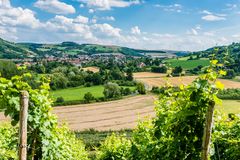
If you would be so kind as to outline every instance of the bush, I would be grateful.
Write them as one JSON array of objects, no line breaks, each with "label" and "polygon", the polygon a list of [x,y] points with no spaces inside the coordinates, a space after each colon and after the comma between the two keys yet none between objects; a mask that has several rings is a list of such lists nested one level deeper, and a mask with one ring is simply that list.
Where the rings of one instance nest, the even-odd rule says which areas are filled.
[{"label": "bush", "polygon": [[106,138],[106,139],[101,145],[98,151],[97,150],[96,159],[99,160],[116,160],[125,159],[125,160],[129,159],[130,152],[131,146],[131,141],[126,138],[125,139],[125,135],[121,135],[117,136],[113,133],[112,135]]},{"label": "bush", "polygon": [[90,103],[93,99],[94,101],[94,95],[93,97],[92,93],[88,92],[84,95],[84,99],[86,103]]},{"label": "bush", "polygon": [[104,89],[103,93],[105,97],[106,98],[108,99],[113,98],[117,98],[121,96],[120,87],[119,88],[118,84],[109,82],[109,84],[108,82],[105,86],[104,84]]},{"label": "bush", "polygon": [[177,66],[173,69],[172,74],[174,76],[179,76],[182,72],[183,70],[181,66]]},{"label": "bush", "polygon": [[138,83],[137,86],[137,90],[139,94],[146,94],[146,90],[144,84],[142,83]]},{"label": "bush", "polygon": [[111,82],[117,83],[119,86],[136,86],[137,82],[136,84],[136,81],[131,81],[119,80],[115,80]]},{"label": "bush", "polygon": [[211,158],[211,159],[216,160],[218,160],[220,156],[220,158],[226,160],[239,160],[240,158],[240,124],[240,117],[238,116],[231,115],[231,120],[227,119],[222,119],[220,122],[216,123],[213,135],[214,153]]},{"label": "bush", "polygon": [[228,79],[232,79],[236,77],[236,74],[234,70],[233,69],[229,69],[228,71],[227,69],[227,74],[224,76],[222,77]]},{"label": "bush", "polygon": [[84,86],[87,87],[91,87],[93,84],[91,82],[87,82],[87,84],[86,82]]},{"label": "bush", "polygon": [[57,97],[56,102],[57,103],[63,103],[64,102],[64,98],[62,97]]},{"label": "bush", "polygon": [[151,72],[160,73],[167,73],[167,67],[165,66],[160,67],[156,66],[152,66],[154,67],[151,67]]},{"label": "bush", "polygon": [[227,99],[240,100],[240,89],[227,89],[223,90],[218,93],[218,97],[222,99]]},{"label": "bush", "polygon": [[[60,150],[65,151],[64,154],[62,151],[61,155],[55,156],[57,155],[51,155],[52,158],[48,157],[50,159],[58,159],[55,157],[62,157],[59,159],[65,159],[74,160],[79,159],[80,156],[82,160],[88,160],[88,154],[85,150],[85,148],[84,144],[80,140],[76,138],[75,134],[65,127],[60,127],[62,128],[57,128],[56,133],[57,131],[56,137],[57,135],[56,139],[58,140]],[[0,160],[17,160],[18,150],[17,143],[18,145],[18,131],[16,128],[9,125],[1,125],[0,128]]]},{"label": "bush", "polygon": [[7,124],[4,124],[0,125],[0,160],[8,160],[12,159],[13,160],[17,160],[17,151],[18,135],[17,128],[11,126]]},{"label": "bush", "polygon": [[130,89],[131,88],[125,88],[123,92],[124,95],[130,95],[132,93]]}]

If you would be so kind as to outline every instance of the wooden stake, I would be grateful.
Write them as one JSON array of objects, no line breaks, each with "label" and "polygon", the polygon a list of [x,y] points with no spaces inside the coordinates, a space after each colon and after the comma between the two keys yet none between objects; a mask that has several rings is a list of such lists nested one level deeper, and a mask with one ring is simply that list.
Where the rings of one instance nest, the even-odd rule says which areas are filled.
[{"label": "wooden stake", "polygon": [[21,91],[20,98],[20,118],[19,141],[19,160],[27,160],[27,121],[28,109],[29,99],[29,95],[27,91]]},{"label": "wooden stake", "polygon": [[210,102],[206,117],[204,132],[203,138],[202,149],[202,160],[208,160],[210,158],[209,155],[210,145],[211,137],[213,122],[214,109],[215,103],[213,100],[212,102]]}]

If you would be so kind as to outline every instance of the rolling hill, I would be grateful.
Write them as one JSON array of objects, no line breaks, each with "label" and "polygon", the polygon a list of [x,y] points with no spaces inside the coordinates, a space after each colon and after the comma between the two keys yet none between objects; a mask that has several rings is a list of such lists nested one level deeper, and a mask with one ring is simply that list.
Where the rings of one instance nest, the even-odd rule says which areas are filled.
[{"label": "rolling hill", "polygon": [[6,59],[19,58],[33,57],[37,54],[28,49],[16,43],[11,42],[7,41],[4,40],[0,38],[0,58]]},{"label": "rolling hill", "polygon": [[57,57],[61,57],[64,55],[68,55],[72,56],[79,55],[90,55],[107,53],[114,54],[122,54],[126,56],[149,56],[149,54],[155,54],[155,55],[159,54],[165,56],[165,57],[170,56],[178,56],[187,54],[187,52],[175,51],[153,50],[148,50],[134,49],[126,47],[116,46],[110,45],[88,44],[80,44],[73,42],[64,42],[57,44],[51,44],[29,43],[15,43],[0,39],[0,58],[4,58],[8,59],[17,58],[40,57],[42,57],[46,55],[51,55]]}]

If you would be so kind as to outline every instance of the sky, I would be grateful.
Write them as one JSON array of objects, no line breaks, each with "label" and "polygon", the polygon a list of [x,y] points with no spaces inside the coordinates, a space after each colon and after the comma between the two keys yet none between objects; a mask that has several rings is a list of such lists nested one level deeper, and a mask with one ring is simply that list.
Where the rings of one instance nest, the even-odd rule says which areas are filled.
[{"label": "sky", "polygon": [[203,50],[218,45],[225,45],[240,41],[240,0],[0,0],[0,37],[7,40],[15,42],[55,43],[60,43],[64,41],[73,41],[79,43],[89,43],[109,45],[116,45],[142,49],[163,49],[189,51],[194,51]]}]

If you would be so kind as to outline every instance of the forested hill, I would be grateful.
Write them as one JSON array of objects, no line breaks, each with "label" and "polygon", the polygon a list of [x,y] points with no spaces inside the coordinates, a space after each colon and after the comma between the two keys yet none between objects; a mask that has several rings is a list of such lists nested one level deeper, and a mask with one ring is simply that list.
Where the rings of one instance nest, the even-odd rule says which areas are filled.
[{"label": "forested hill", "polygon": [[146,50],[134,49],[126,47],[116,46],[105,45],[91,44],[80,44],[73,42],[63,42],[59,44],[49,44],[27,43],[15,43],[0,39],[0,58],[21,58],[34,57],[48,55],[52,55],[57,57],[61,57],[64,55],[86,55],[101,54],[105,53],[116,54],[120,54],[132,56],[145,56],[145,52],[147,54],[158,54],[165,55],[178,56],[186,54],[186,52],[176,51],[153,50]]},{"label": "forested hill", "polygon": [[32,57],[36,56],[36,53],[32,52],[33,51],[26,49],[28,48],[23,47],[20,45],[12,42],[6,41],[0,38],[0,58],[4,58],[8,59],[15,58],[21,58]]},{"label": "forested hill", "polygon": [[198,56],[205,57],[209,57],[209,55],[214,54],[218,57],[222,57],[226,56],[226,53],[228,53],[228,55],[232,57],[236,57],[236,56],[240,55],[240,43],[232,43],[231,45],[223,46],[218,46],[210,48],[204,51],[195,52],[192,54],[200,55]]},{"label": "forested hill", "polygon": [[198,58],[211,58],[212,55],[214,55],[214,59],[217,59],[220,63],[224,63],[225,67],[229,71],[227,72],[232,74],[228,76],[230,77],[234,76],[235,73],[240,73],[240,43],[232,43],[231,45],[225,46],[219,46],[208,49],[204,51],[196,52],[192,53],[195,55],[197,55]]}]

